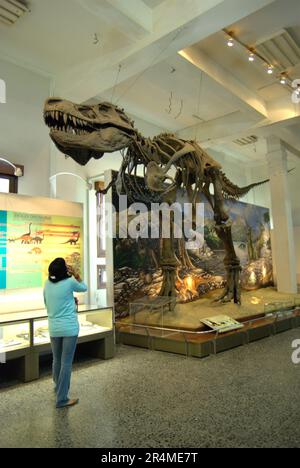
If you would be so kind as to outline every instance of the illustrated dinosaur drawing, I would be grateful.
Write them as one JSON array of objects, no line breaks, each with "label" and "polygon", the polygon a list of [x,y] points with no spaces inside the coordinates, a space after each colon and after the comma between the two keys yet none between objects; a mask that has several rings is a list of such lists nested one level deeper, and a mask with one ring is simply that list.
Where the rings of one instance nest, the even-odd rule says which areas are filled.
[{"label": "illustrated dinosaur drawing", "polygon": [[[224,260],[227,276],[227,286],[219,301],[241,303],[240,276],[240,261],[236,254],[232,238],[231,222],[224,206],[224,199],[228,198],[237,200],[245,195],[252,189],[267,181],[252,184],[241,188],[231,182],[221,170],[221,165],[211,157],[194,141],[186,141],[172,134],[162,134],[152,139],[143,137],[134,126],[134,122],[127,116],[124,110],[110,103],[104,102],[93,106],[79,105],[57,98],[51,98],[46,101],[44,109],[44,121],[50,129],[50,137],[60,151],[82,165],[86,165],[91,158],[100,159],[106,153],[121,151],[123,161],[116,180],[112,181],[102,193],[106,193],[114,184],[118,194],[126,194],[131,202],[138,201],[174,204],[178,189],[183,189],[187,194],[191,202],[195,203],[199,194],[203,192],[214,212],[215,227],[217,234],[223,243],[226,254]],[[162,238],[162,254],[160,260],[160,267],[163,272],[163,284],[160,292],[160,296],[176,296],[176,281],[178,266],[174,245],[174,235],[170,239]],[[138,168],[142,168],[144,176],[142,187],[137,176]],[[171,234],[174,227],[173,220],[171,219]],[[213,194],[209,191],[211,184],[214,190]],[[170,177],[170,170],[176,173]],[[166,184],[167,179],[172,184]]]},{"label": "illustrated dinosaur drawing", "polygon": [[77,231],[72,233],[72,237],[67,241],[61,244],[63,244],[77,245],[77,244],[80,238],[80,232]]},{"label": "illustrated dinosaur drawing", "polygon": [[42,254],[42,250],[38,247],[35,247],[30,251],[27,253],[30,254],[40,255]]},{"label": "illustrated dinosaur drawing", "polygon": [[29,232],[24,234],[21,236],[17,238],[12,239],[12,238],[7,240],[11,243],[17,242],[16,241],[20,240],[22,244],[30,244],[32,240],[31,233],[31,229],[32,223],[30,223],[29,226]]},{"label": "illustrated dinosaur drawing", "polygon": [[43,240],[44,242],[44,237],[45,237],[43,232],[37,232],[35,236],[31,238],[31,243],[34,244],[42,244]]}]

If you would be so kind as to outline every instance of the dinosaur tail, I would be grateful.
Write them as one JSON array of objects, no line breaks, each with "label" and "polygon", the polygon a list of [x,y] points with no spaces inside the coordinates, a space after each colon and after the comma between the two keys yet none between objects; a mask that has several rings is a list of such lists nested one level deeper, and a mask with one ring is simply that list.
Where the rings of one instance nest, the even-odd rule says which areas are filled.
[{"label": "dinosaur tail", "polygon": [[222,171],[221,173],[221,180],[223,193],[225,198],[230,199],[235,199],[237,200],[243,197],[249,193],[249,191],[256,187],[263,185],[269,182],[270,180],[271,179],[267,179],[263,181],[256,183],[251,184],[245,187],[239,187],[231,182],[225,175]]}]

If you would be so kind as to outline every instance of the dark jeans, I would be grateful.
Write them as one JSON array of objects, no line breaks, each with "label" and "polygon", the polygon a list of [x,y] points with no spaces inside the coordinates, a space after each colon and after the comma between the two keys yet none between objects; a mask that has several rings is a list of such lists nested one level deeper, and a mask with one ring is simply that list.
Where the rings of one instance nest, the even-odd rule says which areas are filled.
[{"label": "dark jeans", "polygon": [[53,379],[56,386],[57,400],[56,406],[59,407],[63,406],[67,403],[69,399],[68,395],[71,381],[72,366],[78,338],[77,336],[73,337],[51,337],[51,343],[53,355]]}]

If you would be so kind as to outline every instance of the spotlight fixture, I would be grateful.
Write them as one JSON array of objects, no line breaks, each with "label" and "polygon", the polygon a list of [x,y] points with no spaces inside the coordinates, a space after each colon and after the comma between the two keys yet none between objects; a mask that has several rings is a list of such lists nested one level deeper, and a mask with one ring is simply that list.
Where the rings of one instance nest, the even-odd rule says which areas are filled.
[{"label": "spotlight fixture", "polygon": [[[282,84],[296,89],[297,85],[292,85],[292,80],[287,71],[282,71],[282,67],[279,66],[279,64],[273,64],[263,55],[256,49],[254,44],[250,45],[246,44],[240,39],[236,33],[231,30],[223,29],[227,43],[228,47],[232,47],[236,45],[244,49],[244,52],[246,52],[248,57],[248,61],[251,63],[255,62],[262,65],[265,69],[267,74],[271,76],[276,72],[276,79]],[[299,81],[299,89],[293,92],[293,96],[295,96],[295,99],[300,99],[300,79]]]},{"label": "spotlight fixture", "polygon": [[283,85],[286,85],[287,83],[287,78],[285,74],[282,74],[280,79],[280,83]]},{"label": "spotlight fixture", "polygon": [[233,47],[234,45],[234,39],[231,37],[230,37],[227,42],[228,47]]}]

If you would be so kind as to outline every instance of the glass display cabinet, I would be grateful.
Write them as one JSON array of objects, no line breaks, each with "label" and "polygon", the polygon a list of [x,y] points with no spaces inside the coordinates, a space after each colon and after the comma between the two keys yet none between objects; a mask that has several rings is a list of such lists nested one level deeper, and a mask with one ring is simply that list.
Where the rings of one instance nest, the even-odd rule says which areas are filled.
[{"label": "glass display cabinet", "polygon": [[[107,332],[113,332],[113,317],[112,308],[108,308],[100,309],[94,308],[90,310],[82,310],[78,312],[78,317],[80,329],[79,334],[79,344],[82,337],[89,337],[93,338],[94,335],[98,335]],[[50,344],[50,339],[48,327],[48,321],[46,317],[33,319],[33,345],[36,346]]]},{"label": "glass display cabinet", "polygon": [[15,322],[8,322],[0,323],[0,353],[7,353],[12,351],[16,351],[21,349],[30,348],[30,321],[17,321]]},{"label": "glass display cabinet", "polygon": [[[19,367],[18,375],[22,375],[21,379],[27,382],[39,378],[39,359],[41,355],[51,354],[51,349],[48,322],[45,310],[39,310],[7,315],[0,318],[0,366],[5,365],[10,361],[17,360],[15,367]],[[102,308],[95,306],[80,306],[78,313],[80,328],[78,343],[78,351],[96,358],[106,359],[113,358],[115,349],[114,324],[113,308],[109,307]],[[9,318],[15,316],[15,320]]]}]

